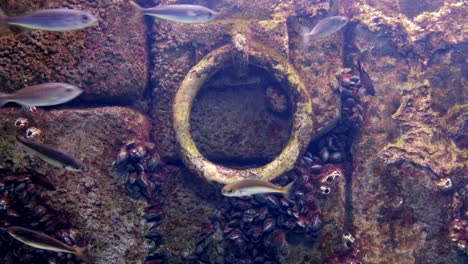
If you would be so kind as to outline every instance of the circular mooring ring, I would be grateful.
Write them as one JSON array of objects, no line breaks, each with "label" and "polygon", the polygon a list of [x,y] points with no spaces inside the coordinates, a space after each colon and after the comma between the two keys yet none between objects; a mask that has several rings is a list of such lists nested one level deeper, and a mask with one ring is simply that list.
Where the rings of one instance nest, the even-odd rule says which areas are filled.
[{"label": "circular mooring ring", "polygon": [[248,178],[255,177],[270,181],[292,169],[297,160],[309,144],[313,128],[311,96],[290,63],[280,55],[260,44],[254,42],[249,44],[248,55],[249,64],[265,69],[287,90],[294,104],[293,126],[287,145],[273,161],[261,167],[242,169],[235,169],[212,163],[201,154],[192,138],[190,124],[190,115],[193,101],[203,84],[214,74],[225,66],[237,51],[232,45],[226,45],[211,52],[190,70],[178,89],[173,105],[173,119],[177,142],[180,146],[182,160],[189,169],[210,181],[215,181],[223,184]]}]

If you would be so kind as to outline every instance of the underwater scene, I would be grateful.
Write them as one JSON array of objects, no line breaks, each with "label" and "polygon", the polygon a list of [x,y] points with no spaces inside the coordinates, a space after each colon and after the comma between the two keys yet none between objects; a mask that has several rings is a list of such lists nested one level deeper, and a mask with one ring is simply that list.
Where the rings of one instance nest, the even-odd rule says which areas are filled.
[{"label": "underwater scene", "polygon": [[463,264],[468,261],[468,2],[463,0],[0,0],[0,264],[62,264],[85,263],[110,264],[179,264],[359,264]]}]

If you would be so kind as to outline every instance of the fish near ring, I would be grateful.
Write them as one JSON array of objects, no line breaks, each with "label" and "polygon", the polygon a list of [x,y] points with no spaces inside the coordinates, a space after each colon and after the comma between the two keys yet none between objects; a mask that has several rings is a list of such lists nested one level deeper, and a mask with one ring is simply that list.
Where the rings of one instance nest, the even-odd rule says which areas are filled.
[{"label": "fish near ring", "polygon": [[192,171],[208,180],[224,184],[254,177],[270,181],[291,170],[310,142],[313,131],[313,116],[311,96],[292,65],[284,58],[276,52],[259,43],[252,41],[248,46],[249,64],[263,69],[270,73],[288,93],[293,103],[293,125],[288,142],[283,150],[272,162],[256,168],[240,169],[228,168],[210,161],[201,154],[192,137],[190,130],[190,113],[194,99],[203,85],[210,77],[228,64],[237,51],[232,44],[225,45],[209,53],[190,70],[181,84],[176,94],[173,105],[173,123],[177,141],[180,146],[180,155],[185,165]]}]

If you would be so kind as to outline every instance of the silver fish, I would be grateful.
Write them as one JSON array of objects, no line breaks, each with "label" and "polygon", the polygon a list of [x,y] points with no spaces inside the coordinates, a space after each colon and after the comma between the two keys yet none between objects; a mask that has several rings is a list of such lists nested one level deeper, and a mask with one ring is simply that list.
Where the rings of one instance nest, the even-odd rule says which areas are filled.
[{"label": "silver fish", "polygon": [[89,27],[97,23],[97,19],[94,15],[87,11],[60,8],[58,9],[47,9],[35,11],[29,14],[22,15],[15,17],[7,17],[4,12],[0,10],[0,30],[9,25],[15,25],[31,29],[36,29],[50,31],[70,31]]},{"label": "silver fish", "polygon": [[11,94],[0,93],[0,107],[9,102],[14,102],[22,105],[31,107],[40,106],[50,106],[64,103],[69,101],[73,99],[82,93],[81,89],[75,86],[69,84],[63,83],[43,83],[45,84],[36,85],[23,88]]},{"label": "silver fish", "polygon": [[70,155],[61,151],[50,146],[27,139],[22,136],[16,135],[17,141],[27,148],[31,153],[40,158],[46,162],[57,167],[66,169],[66,170],[75,172],[84,171],[84,172],[88,171],[87,166],[78,161]]},{"label": "silver fish", "polygon": [[320,21],[309,33],[306,28],[303,28],[301,34],[303,38],[303,41],[306,45],[310,39],[317,40],[328,36],[334,33],[342,28],[347,24],[348,20],[345,16],[333,16],[324,19]]},{"label": "silver fish", "polygon": [[80,248],[78,247],[72,247],[54,238],[42,233],[21,227],[17,226],[11,226],[5,229],[12,237],[32,247],[42,249],[49,250],[57,252],[62,252],[74,254],[80,259],[86,261],[87,259],[86,253],[87,247]]},{"label": "silver fish", "polygon": [[246,196],[250,196],[255,194],[270,193],[280,193],[285,196],[288,196],[290,190],[294,183],[292,182],[284,187],[274,185],[268,181],[257,179],[247,179],[245,180],[239,181],[227,184],[223,188],[221,193],[225,196],[235,197]]},{"label": "silver fish", "polygon": [[176,22],[185,23],[205,23],[210,21],[214,19],[218,14],[218,13],[208,8],[202,6],[196,5],[180,4],[160,6],[151,8],[143,8],[134,2],[130,1],[131,4],[141,13],[145,15],[154,16],[158,18]]}]

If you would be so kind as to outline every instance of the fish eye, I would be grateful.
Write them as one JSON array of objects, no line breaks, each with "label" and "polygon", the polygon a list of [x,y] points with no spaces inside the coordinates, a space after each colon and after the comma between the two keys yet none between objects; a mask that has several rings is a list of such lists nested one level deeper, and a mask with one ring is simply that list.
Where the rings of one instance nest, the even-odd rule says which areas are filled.
[{"label": "fish eye", "polygon": [[66,88],[65,91],[68,92],[72,92],[75,90],[71,88]]},{"label": "fish eye", "polygon": [[90,18],[86,15],[82,15],[81,20],[85,22],[87,22],[89,19]]}]

